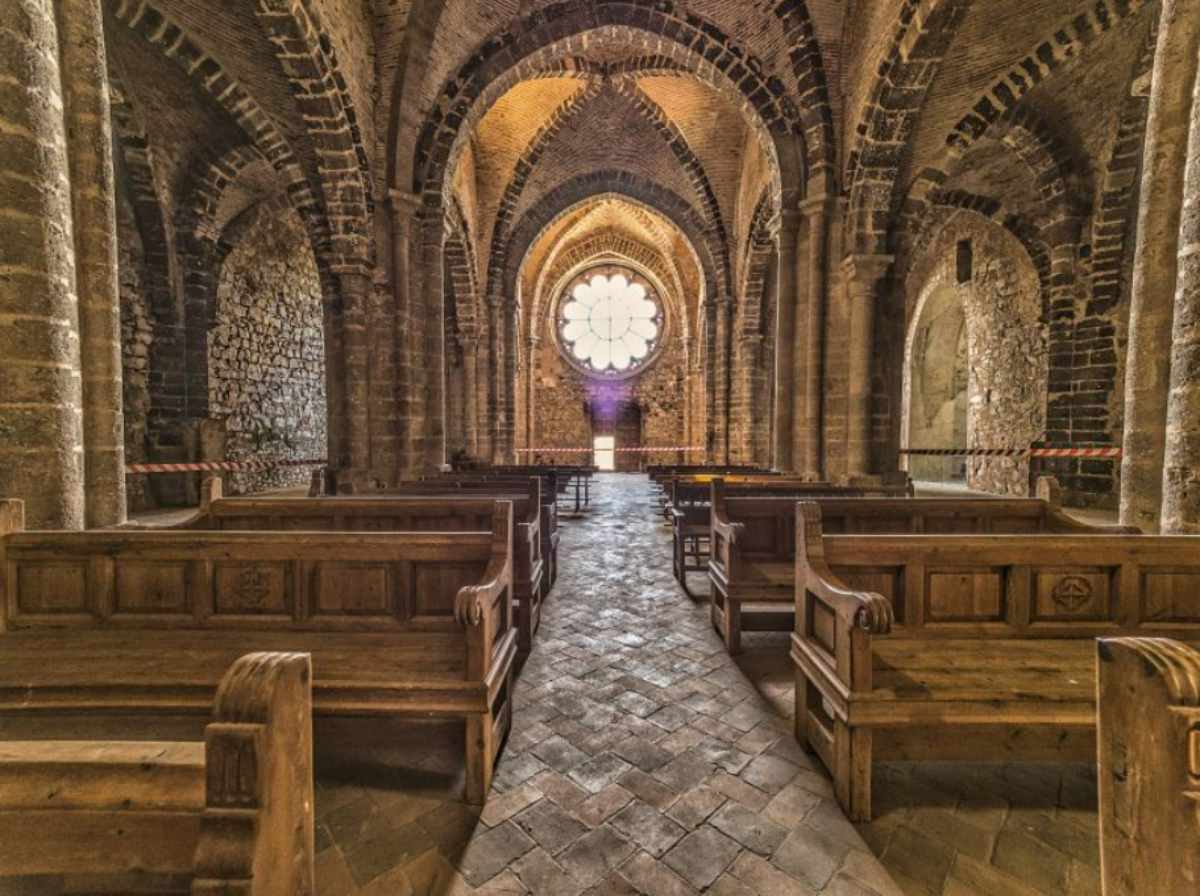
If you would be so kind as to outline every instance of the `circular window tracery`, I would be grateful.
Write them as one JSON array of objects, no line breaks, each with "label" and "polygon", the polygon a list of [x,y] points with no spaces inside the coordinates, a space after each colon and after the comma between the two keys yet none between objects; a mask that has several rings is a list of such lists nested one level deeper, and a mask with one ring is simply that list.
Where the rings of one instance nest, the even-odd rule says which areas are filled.
[{"label": "circular window tracery", "polygon": [[653,359],[661,343],[664,322],[662,307],[653,289],[645,279],[623,267],[590,270],[575,279],[559,301],[559,334],[561,346],[569,359],[587,373],[613,377],[626,376],[643,368]]}]

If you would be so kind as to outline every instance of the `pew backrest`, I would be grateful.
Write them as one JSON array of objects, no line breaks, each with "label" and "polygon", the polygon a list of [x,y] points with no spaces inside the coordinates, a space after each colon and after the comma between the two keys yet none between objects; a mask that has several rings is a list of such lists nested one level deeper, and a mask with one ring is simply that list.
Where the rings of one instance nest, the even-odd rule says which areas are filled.
[{"label": "pew backrest", "polygon": [[13,532],[0,538],[0,595],[5,629],[193,629],[394,633],[411,632],[449,643],[461,638],[467,625],[468,650],[431,651],[430,665],[448,674],[470,674],[488,665],[501,637],[511,629],[512,509],[508,502],[492,501],[492,524],[486,532],[237,532],[100,530],[87,532]]},{"label": "pew backrest", "polygon": [[830,587],[859,593],[867,607],[886,601],[894,620],[890,631],[903,637],[1087,638],[1118,634],[1200,635],[1200,540],[1173,536],[1004,534],[824,535],[820,505],[803,501],[797,508],[796,551],[797,635],[832,630],[837,609],[821,597]]}]

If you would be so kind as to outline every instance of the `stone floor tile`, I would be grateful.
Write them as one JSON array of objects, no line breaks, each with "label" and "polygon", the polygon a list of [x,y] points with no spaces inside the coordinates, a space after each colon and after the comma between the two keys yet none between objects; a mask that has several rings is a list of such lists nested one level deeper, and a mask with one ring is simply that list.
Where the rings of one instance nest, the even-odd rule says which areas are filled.
[{"label": "stone floor tile", "polygon": [[612,784],[599,793],[591,796],[585,800],[574,810],[574,814],[584,823],[591,827],[598,826],[613,814],[622,808],[634,797],[620,785]]},{"label": "stone floor tile", "polygon": [[744,847],[764,856],[769,856],[780,846],[788,834],[786,830],[758,813],[747,808],[731,799],[709,819],[709,824],[736,841]]},{"label": "stone floor tile", "polygon": [[620,867],[620,874],[636,886],[639,891],[650,896],[695,896],[696,891],[681,878],[662,863],[645,852],[638,852]]},{"label": "stone floor tile", "polygon": [[758,896],[814,896],[818,891],[802,881],[782,871],[760,857],[752,853],[744,852],[736,860],[729,872],[738,880],[747,886]]},{"label": "stone floor tile", "polygon": [[1025,834],[1005,829],[998,835],[992,863],[995,867],[1047,893],[1064,893],[1067,887],[1070,861],[1064,854],[1046,843]]},{"label": "stone floor tile", "polygon": [[755,811],[762,811],[769,804],[771,797],[740,778],[731,775],[723,771],[718,771],[706,781],[707,786],[739,802]]},{"label": "stone floor tile", "polygon": [[618,756],[644,772],[650,773],[661,767],[671,760],[675,754],[660,745],[642,737],[634,736],[625,739],[613,747],[613,752]]},{"label": "stone floor tile", "polygon": [[768,754],[756,756],[739,774],[740,778],[768,794],[775,795],[795,779],[799,772],[799,768],[795,764]]},{"label": "stone floor tile", "polygon": [[698,890],[703,890],[710,885],[723,873],[740,851],[738,844],[730,838],[708,825],[704,825],[683,838],[664,858],[665,863]]},{"label": "stone floor tile", "polygon": [[622,810],[610,818],[608,823],[638,847],[655,858],[659,858],[685,835],[686,831],[678,824],[655,808],[639,800],[634,800]]},{"label": "stone floor tile", "polygon": [[588,830],[587,826],[549,799],[543,799],[516,816],[512,821],[551,855],[556,854],[580,837]]},{"label": "stone floor tile", "polygon": [[490,797],[479,818],[483,824],[489,827],[493,827],[510,818],[542,798],[544,794],[534,785],[528,782],[501,795]]},{"label": "stone floor tile", "polygon": [[607,824],[590,831],[559,855],[558,859],[563,868],[576,880],[585,886],[593,886],[625,860],[636,849]]},{"label": "stone floor tile", "polygon": [[564,809],[572,810],[588,798],[590,794],[568,779],[553,770],[547,770],[531,780],[532,785]]},{"label": "stone floor tile", "polygon": [[825,886],[841,866],[849,850],[817,829],[804,825],[790,832],[771,858],[772,863],[790,875],[800,880],[811,888],[818,891]]},{"label": "stone floor tile", "polygon": [[955,858],[955,851],[950,845],[926,836],[906,823],[897,829],[884,856],[885,867],[894,874],[899,873],[915,881],[930,892],[940,893]]},{"label": "stone floor tile", "polygon": [[[1041,892],[985,862],[974,860],[967,856],[960,855],[955,858],[944,892],[958,896],[1041,896]],[[1099,891],[1095,890],[1090,896],[1098,896]]]},{"label": "stone floor tile", "polygon": [[600,792],[630,770],[631,765],[614,754],[605,752],[570,770],[568,776],[584,789],[594,794]]},{"label": "stone floor tile", "polygon": [[458,863],[459,870],[469,883],[476,887],[490,880],[535,846],[534,841],[512,822],[506,822],[481,834],[471,841]]},{"label": "stone floor tile", "polygon": [[555,896],[576,896],[583,891],[584,887],[567,873],[544,849],[537,848],[528,852],[513,864],[509,873],[514,874],[522,885],[532,894],[555,894]]}]

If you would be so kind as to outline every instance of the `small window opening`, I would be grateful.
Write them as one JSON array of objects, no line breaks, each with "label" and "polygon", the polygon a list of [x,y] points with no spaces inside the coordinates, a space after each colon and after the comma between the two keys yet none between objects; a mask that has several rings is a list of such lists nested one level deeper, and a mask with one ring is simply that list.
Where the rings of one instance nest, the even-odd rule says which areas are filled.
[{"label": "small window opening", "polygon": [[610,472],[615,470],[615,436],[596,436],[594,442],[594,462],[600,471]]}]

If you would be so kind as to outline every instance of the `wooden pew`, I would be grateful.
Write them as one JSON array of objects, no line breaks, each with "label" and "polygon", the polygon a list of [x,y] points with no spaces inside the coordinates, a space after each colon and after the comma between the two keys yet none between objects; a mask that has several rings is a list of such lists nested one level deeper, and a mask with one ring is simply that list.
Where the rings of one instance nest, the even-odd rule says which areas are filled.
[{"label": "wooden pew", "polygon": [[670,477],[663,482],[669,490],[665,511],[672,528],[673,546],[673,574],[686,594],[694,598],[686,579],[688,572],[709,572],[712,525],[712,505],[713,483],[719,481],[725,496],[750,497],[809,497],[819,495],[863,496],[871,494],[887,495],[904,493],[901,488],[885,487],[875,490],[863,487],[850,487],[777,476],[703,477]]},{"label": "wooden pew", "polygon": [[557,516],[547,517],[540,478],[523,476],[519,481],[496,482],[446,481],[438,480],[401,483],[384,491],[371,493],[370,497],[423,497],[427,499],[454,499],[468,497],[476,499],[503,500],[512,503],[514,510],[514,574],[513,597],[519,636],[518,647],[524,654],[531,650],[533,637],[540,626],[542,600],[547,592],[545,551],[553,551],[557,545]]},{"label": "wooden pew", "polygon": [[541,537],[541,554],[544,567],[541,594],[543,598],[548,596],[557,580],[558,570],[558,548],[560,541],[558,518],[558,499],[567,489],[567,478],[551,468],[538,472],[516,473],[477,472],[457,473],[444,473],[420,481],[450,483],[455,489],[481,491],[487,491],[487,485],[524,488],[531,477],[541,479],[541,512],[539,522]]},{"label": "wooden pew", "polygon": [[490,788],[493,767],[511,720],[511,682],[518,637],[512,620],[512,506],[497,500],[488,532],[151,531],[21,532],[19,502],[0,502],[0,519],[9,518],[11,532],[0,539],[0,728],[8,715],[35,712],[82,716],[145,711],[176,715],[206,711],[222,673],[237,657],[252,651],[303,651],[313,654],[315,713],[328,716],[408,716],[464,719],[466,729],[467,799],[481,804]]},{"label": "wooden pew", "polygon": [[1186,645],[1167,639],[1116,638],[1099,640],[1097,654],[1099,792],[1103,893],[1107,896],[1191,896],[1200,891],[1200,652]]},{"label": "wooden pew", "polygon": [[[420,484],[409,495],[328,497],[324,498],[222,498],[219,479],[205,483],[200,514],[185,523],[183,527],[202,530],[287,531],[291,530],[340,531],[490,532],[495,498],[490,492],[501,492],[507,489],[486,489],[477,495],[474,489],[440,488],[427,490]],[[537,575],[541,541],[557,546],[557,532],[549,532],[544,511],[539,520],[537,544],[531,544],[533,533],[531,526],[518,524],[515,528],[515,554],[518,586],[514,587],[514,620],[517,626],[519,649],[529,651],[540,617],[540,600],[529,602],[526,590],[546,577]],[[521,507],[521,493],[514,488],[512,498]],[[523,480],[521,489],[529,485]]]},{"label": "wooden pew", "polygon": [[148,877],[190,880],[192,896],[236,893],[245,896],[311,896],[314,892],[314,828],[310,658],[305,654],[259,653],[239,658],[221,680],[203,742],[30,741],[0,743],[0,875],[89,875],[109,879],[129,893]]},{"label": "wooden pew", "polygon": [[797,737],[814,749],[832,771],[839,800],[853,820],[867,820],[871,813],[871,767],[873,759],[1094,760],[1096,711],[1092,638],[1119,635],[1173,635],[1200,639],[1200,538],[1131,535],[1025,534],[823,535],[819,505],[802,501],[796,511],[796,612],[791,654],[795,666]]},{"label": "wooden pew", "polygon": [[[690,550],[706,554],[712,623],[733,655],[740,651],[742,631],[789,631],[794,622],[794,506],[797,499],[841,500],[842,516],[854,516],[859,501],[872,499],[875,511],[859,516],[863,525],[874,526],[883,506],[912,525],[912,484],[906,475],[886,480],[866,480],[855,486],[793,480],[715,479],[708,486],[709,547],[705,553],[700,545]],[[705,510],[702,504],[684,514],[681,541],[700,531]],[[685,574],[689,564],[677,546],[677,564]]]}]

